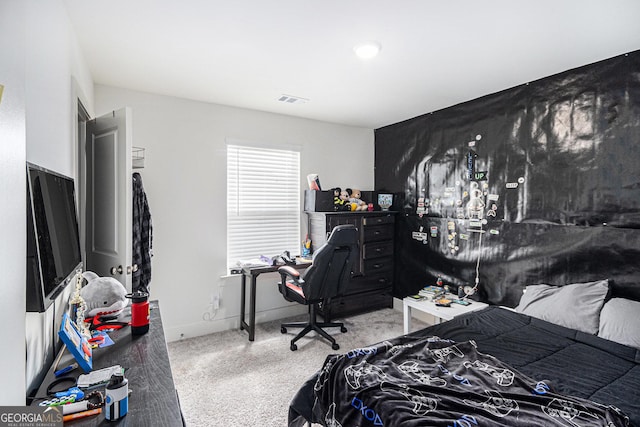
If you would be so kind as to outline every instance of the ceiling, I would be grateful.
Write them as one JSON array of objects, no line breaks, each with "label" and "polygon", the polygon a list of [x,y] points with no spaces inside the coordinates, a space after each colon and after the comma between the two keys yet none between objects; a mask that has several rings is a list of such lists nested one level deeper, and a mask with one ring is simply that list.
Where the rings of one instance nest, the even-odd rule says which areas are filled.
[{"label": "ceiling", "polygon": [[[636,0],[324,0],[91,0],[63,0],[95,83],[231,106],[240,107],[374,129],[593,62],[640,49],[640,1]],[[378,41],[383,48],[376,58],[361,61],[352,50],[357,43],[370,40]],[[305,103],[286,103],[278,101],[282,94],[308,99]]]}]

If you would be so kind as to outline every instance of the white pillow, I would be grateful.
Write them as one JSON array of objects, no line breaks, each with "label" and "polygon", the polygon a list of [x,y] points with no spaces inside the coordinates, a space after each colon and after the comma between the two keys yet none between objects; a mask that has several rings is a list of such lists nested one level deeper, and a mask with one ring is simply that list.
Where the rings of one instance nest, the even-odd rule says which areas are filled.
[{"label": "white pillow", "polygon": [[516,307],[516,311],[569,328],[592,334],[598,334],[600,312],[609,291],[609,284],[608,279],[594,282],[570,284],[563,286],[555,286],[544,284],[533,285],[527,286],[518,306]]},{"label": "white pillow", "polygon": [[613,298],[605,304],[601,311],[598,336],[616,342],[640,349],[640,302],[630,300],[621,298]]}]

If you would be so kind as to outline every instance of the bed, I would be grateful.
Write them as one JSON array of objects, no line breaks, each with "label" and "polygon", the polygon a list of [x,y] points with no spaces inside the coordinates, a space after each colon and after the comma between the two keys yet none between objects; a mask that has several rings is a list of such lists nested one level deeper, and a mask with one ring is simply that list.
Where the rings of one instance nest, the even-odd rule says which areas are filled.
[{"label": "bed", "polygon": [[[515,426],[524,425],[591,426],[640,426],[640,346],[628,332],[630,327],[639,335],[640,302],[611,298],[600,283],[595,295],[585,288],[551,287],[550,293],[533,287],[528,301],[521,301],[518,311],[492,306],[419,331],[341,354],[328,356],[321,369],[305,383],[292,400],[289,410],[289,426],[296,427],[311,422],[333,427],[362,426]],[[534,312],[543,304],[546,308],[544,316]]]}]

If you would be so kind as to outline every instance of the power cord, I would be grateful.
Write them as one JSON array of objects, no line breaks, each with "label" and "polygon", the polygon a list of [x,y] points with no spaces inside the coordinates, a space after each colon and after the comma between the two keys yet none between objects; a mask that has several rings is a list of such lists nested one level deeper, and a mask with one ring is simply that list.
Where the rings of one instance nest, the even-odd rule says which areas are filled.
[{"label": "power cord", "polygon": [[217,315],[219,308],[219,297],[215,296],[214,296],[212,301],[210,302],[208,306],[208,310],[204,312],[202,316],[203,320],[208,321],[213,321]]},{"label": "power cord", "polygon": [[469,290],[467,286],[463,288],[464,292],[464,296],[459,299],[465,299],[470,296],[474,294],[478,291],[480,279],[479,278],[479,273],[480,263],[482,251],[482,239],[484,232],[482,226],[478,232],[479,236],[478,247],[478,255],[476,263],[475,271],[475,275],[474,286]]},{"label": "power cord", "polygon": [[477,292],[479,285],[479,270],[482,251],[482,239],[484,232],[484,231],[481,227],[481,232],[479,233],[478,254],[475,273],[476,273],[475,280],[474,288],[473,289],[474,293]]},{"label": "power cord", "polygon": [[212,308],[213,306],[211,303],[209,311],[204,312],[202,318],[206,321],[212,321],[215,319],[218,310]]}]

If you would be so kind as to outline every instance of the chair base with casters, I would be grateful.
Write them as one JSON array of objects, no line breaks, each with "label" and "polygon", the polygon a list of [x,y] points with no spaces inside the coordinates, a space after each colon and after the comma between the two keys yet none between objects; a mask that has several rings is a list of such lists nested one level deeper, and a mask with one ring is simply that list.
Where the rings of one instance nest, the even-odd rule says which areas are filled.
[{"label": "chair base with casters", "polygon": [[291,340],[290,347],[291,351],[296,351],[297,349],[295,342],[310,332],[314,331],[329,341],[333,350],[337,350],[340,348],[335,339],[324,330],[321,328],[338,327],[342,333],[348,332],[343,323],[331,322],[317,322],[317,304],[309,305],[309,322],[301,322],[285,323],[281,324],[281,333],[283,334],[287,333],[287,328],[304,328]]}]

